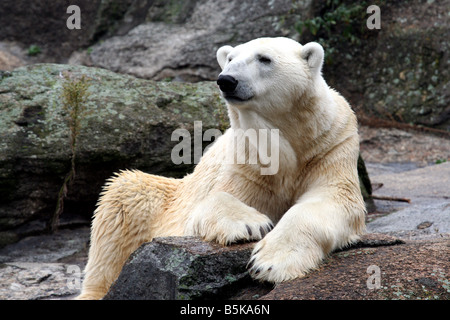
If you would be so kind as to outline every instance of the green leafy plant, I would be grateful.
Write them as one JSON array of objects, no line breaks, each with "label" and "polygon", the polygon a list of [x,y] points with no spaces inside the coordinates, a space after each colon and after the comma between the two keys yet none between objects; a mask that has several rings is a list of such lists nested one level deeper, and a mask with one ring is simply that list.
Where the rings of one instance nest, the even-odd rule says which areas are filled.
[{"label": "green leafy plant", "polygon": [[365,2],[347,4],[340,0],[327,0],[325,6],[320,14],[313,18],[300,21],[294,27],[300,35],[304,37],[308,33],[325,48],[325,62],[329,64],[333,62],[332,57],[336,50],[336,46],[342,43],[360,44],[360,37],[366,25],[366,14],[365,9],[367,6]]},{"label": "green leafy plant", "polygon": [[86,103],[89,96],[89,79],[84,75],[77,79],[73,79],[69,76],[65,74],[61,96],[63,109],[67,114],[66,120],[70,131],[71,164],[70,171],[66,176],[58,195],[56,208],[49,225],[50,232],[56,231],[59,224],[59,218],[64,209],[64,199],[67,195],[68,187],[72,184],[76,174],[75,167],[76,157],[76,153],[78,138],[82,128],[82,120],[87,114],[87,110]]},{"label": "green leafy plant", "polygon": [[27,54],[30,56],[35,56],[41,53],[42,52],[40,47],[36,45],[31,45],[28,49]]}]

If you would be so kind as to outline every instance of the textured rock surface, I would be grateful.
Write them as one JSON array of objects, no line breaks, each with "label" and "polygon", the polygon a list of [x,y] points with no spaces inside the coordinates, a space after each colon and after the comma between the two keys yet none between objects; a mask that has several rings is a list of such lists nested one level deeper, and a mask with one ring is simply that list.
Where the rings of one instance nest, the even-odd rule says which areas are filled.
[{"label": "textured rock surface", "polygon": [[83,227],[72,230],[68,229],[60,230],[55,234],[28,237],[19,242],[0,249],[0,300],[14,300],[71,299],[80,292],[82,277],[82,272],[87,260],[88,241],[91,228]]},{"label": "textured rock surface", "polygon": [[80,276],[80,269],[76,269],[78,273],[75,277],[70,265],[59,263],[41,263],[19,262],[12,262],[0,265],[0,299],[5,300],[39,300],[44,299],[48,300],[72,297],[79,292]]},{"label": "textured rock surface", "polygon": [[[367,167],[376,184],[385,183],[382,188],[375,190],[375,194],[391,194],[412,199],[411,203],[376,200],[377,211],[384,210],[381,214],[369,214],[368,229],[372,232],[386,232],[396,237],[385,234],[367,234],[361,241],[350,248],[332,254],[321,267],[302,280],[296,280],[280,287],[262,286],[258,283],[241,281],[231,297],[235,299],[256,299],[268,294],[267,298],[291,299],[295,298],[326,299],[448,299],[449,282],[448,265],[449,233],[443,233],[449,221],[445,205],[446,185],[439,185],[447,169],[439,165],[418,169],[413,164],[379,164],[369,163]],[[74,288],[69,290],[67,283],[76,279],[75,274],[67,272],[69,267],[82,270],[87,260],[87,251],[90,229],[86,228],[63,229],[52,235],[32,236],[0,249],[0,299],[68,299],[80,292]],[[240,263],[245,264],[250,254],[251,243],[229,248],[200,242],[196,238],[180,239],[179,243],[173,239],[159,239],[163,245],[157,245],[167,253],[184,257],[201,254],[203,261],[209,260],[209,267],[216,264],[217,255],[224,250],[230,250],[246,259]],[[381,287],[375,290],[367,287],[368,274],[367,269],[372,265],[380,267],[381,277]],[[194,265],[190,261],[184,266],[178,264],[177,272],[188,269]],[[164,287],[161,292],[173,296],[176,291]],[[181,274],[170,271],[164,274],[176,279]],[[47,270],[56,270],[57,276],[48,276]],[[218,277],[214,284],[229,284]],[[178,248],[176,252],[168,252],[167,247]],[[420,203],[415,203],[421,195],[425,196]],[[313,291],[316,284],[322,291]],[[152,256],[161,255],[157,250]],[[157,271],[161,264],[152,270]],[[150,266],[155,262],[147,261]],[[121,283],[128,284],[123,278]],[[421,191],[421,183],[425,186]]]},{"label": "textured rock surface", "polygon": [[167,238],[156,238],[152,242],[142,245],[129,259],[118,278],[104,299],[111,300],[172,299],[182,300],[191,299],[226,298],[232,295],[250,281],[246,268],[253,245],[252,243],[226,247],[213,243],[204,242],[194,237],[169,237]]},{"label": "textured rock surface", "polygon": [[403,244],[375,247],[351,249],[333,254],[321,267],[304,278],[291,281],[277,285],[272,291],[262,298],[266,299],[347,300],[389,300],[393,299],[410,300],[422,299],[431,300],[450,300],[449,263],[449,253],[450,237],[429,241],[409,241]]},{"label": "textured rock surface", "polygon": [[[449,268],[448,264],[450,239],[448,234],[429,240],[405,240],[382,234],[367,234],[351,247],[334,253],[317,269],[304,278],[273,286],[250,281],[246,275],[245,268],[253,243],[225,247],[200,241],[194,237],[176,238],[158,238],[156,242],[143,245],[131,258],[107,298],[112,299],[182,299],[208,298],[212,299],[228,297],[234,299],[430,299],[450,299]],[[86,247],[82,246],[67,247],[67,238],[78,238],[87,240],[88,232],[71,232],[61,230],[51,239],[47,236],[29,238],[28,243],[13,245],[9,251],[0,250],[5,263],[0,265],[0,299],[70,299],[79,293],[79,286],[82,276],[77,272],[81,271],[86,261]],[[379,267],[379,284],[374,280]]]},{"label": "textured rock surface", "polygon": [[[132,4],[120,24],[116,35],[92,46],[91,58],[94,65],[142,77],[156,79],[173,78],[189,81],[214,80],[219,70],[213,53],[223,44],[236,45],[261,36],[288,36],[298,39],[303,43],[310,41],[321,41],[327,48],[327,62],[324,67],[325,78],[349,99],[352,104],[361,114],[450,130],[450,112],[448,104],[450,97],[449,49],[446,39],[450,37],[449,18],[447,14],[448,0],[425,2],[390,1],[381,5],[381,29],[370,30],[366,26],[367,15],[365,4],[342,1],[331,3],[327,1],[267,1],[247,0],[243,1],[195,0],[181,2],[175,1],[162,3],[143,0]],[[306,33],[297,34],[295,26],[300,22],[306,22],[315,17],[323,17],[314,35]],[[333,18],[326,18],[325,13],[330,13]]]},{"label": "textured rock surface", "polygon": [[410,200],[410,203],[398,203],[394,213],[378,218],[369,224],[367,228],[369,232],[376,232],[389,233],[407,239],[439,238],[443,234],[450,234],[450,193],[448,186],[450,183],[450,163],[443,163],[441,164],[400,172],[395,174],[389,173],[375,174],[371,175],[374,184],[382,184],[382,187],[374,192],[374,196],[384,196],[396,198],[406,198]]},{"label": "textured rock surface", "polygon": [[[176,1],[147,1],[135,1],[129,9],[117,35],[93,46],[90,56],[94,65],[110,69],[117,72],[133,74],[139,77],[154,79],[175,78],[190,81],[215,79],[220,70],[216,60],[215,53],[220,46],[228,44],[235,45],[262,36],[297,36],[293,26],[297,21],[309,13],[310,1],[294,1],[289,0],[273,1],[246,0],[242,1],[200,0]],[[132,25],[138,25],[131,29]]]},{"label": "textured rock surface", "polygon": [[[102,186],[107,178],[120,169],[139,169],[152,173],[168,176],[180,177],[193,168],[194,164],[174,165],[171,159],[172,148],[180,142],[171,140],[174,129],[183,128],[193,132],[194,121],[202,121],[202,131],[210,128],[223,129],[228,125],[225,106],[214,83],[209,82],[192,84],[157,82],[121,75],[102,69],[63,65],[43,64],[24,67],[0,75],[0,190],[2,194],[0,201],[0,243],[15,242],[20,236],[43,230],[45,222],[55,210],[57,195],[70,166],[71,151],[69,143],[70,130],[66,121],[67,113],[63,110],[61,100],[63,78],[62,73],[77,77],[83,74],[90,79],[90,96],[86,104],[87,111],[82,121],[82,128],[78,140],[76,168],[76,178],[73,186],[69,187],[64,214],[82,215],[89,220]],[[203,142],[203,147],[212,142]]]},{"label": "textured rock surface", "polygon": [[[344,95],[361,116],[370,116],[450,130],[450,111],[448,104],[450,97],[449,49],[447,40],[450,34],[448,9],[448,0],[422,1],[387,1],[379,4],[381,12],[381,29],[367,29],[366,24],[369,15],[366,11],[369,2],[288,0],[271,1],[249,0],[239,1],[201,0],[175,1],[155,0],[112,0],[78,1],[82,15],[82,30],[69,30],[65,24],[69,15],[65,11],[71,1],[60,1],[56,4],[51,0],[36,1],[31,4],[26,0],[3,0],[0,5],[0,30],[0,69],[10,69],[18,65],[42,62],[72,63],[99,66],[115,71],[153,79],[171,78],[185,81],[214,80],[220,70],[214,58],[217,48],[225,44],[235,45],[262,36],[288,36],[304,42],[320,41],[326,46],[327,58],[324,73],[328,83]],[[31,44],[38,45],[43,52],[35,57],[26,54]],[[298,23],[309,24],[314,32],[297,33]]]},{"label": "textured rock surface", "polygon": [[[251,281],[248,277],[245,266],[249,258],[253,244],[236,245],[229,247],[203,242],[197,238],[190,237],[172,238],[160,238],[144,245],[134,253],[125,266],[121,274],[104,299],[214,299],[228,297],[235,299],[251,299],[257,297],[265,299],[450,299],[450,284],[448,278],[449,266],[448,266],[450,238],[446,237],[427,242],[415,241],[406,242],[397,238],[381,234],[366,234],[359,241],[350,247],[332,254],[319,268],[303,278],[279,284],[273,288]],[[379,276],[377,281],[373,276]]]},{"label": "textured rock surface", "polygon": [[314,25],[302,33],[301,41],[321,41],[326,47],[327,60],[324,69],[325,78],[331,86],[335,87],[348,99],[361,116],[368,116],[450,130],[450,110],[447,104],[450,98],[449,45],[447,39],[450,35],[450,16],[445,13],[449,4],[449,0],[425,1],[387,1],[379,4],[381,25],[379,29],[367,29],[366,22],[370,15],[365,12],[371,3],[342,1],[332,2],[322,0],[316,2],[310,14],[318,19]]},{"label": "textured rock surface", "polygon": [[80,7],[81,29],[69,29],[66,25],[67,20],[73,12],[67,14],[67,8],[74,3],[67,0],[55,1],[51,0],[29,1],[2,0],[0,6],[0,28],[3,32],[0,36],[0,41],[13,41],[26,51],[30,45],[37,45],[42,52],[31,61],[41,61],[63,62],[75,50],[85,47],[107,33],[114,27],[117,20],[122,18],[132,0],[78,0],[75,4]]}]

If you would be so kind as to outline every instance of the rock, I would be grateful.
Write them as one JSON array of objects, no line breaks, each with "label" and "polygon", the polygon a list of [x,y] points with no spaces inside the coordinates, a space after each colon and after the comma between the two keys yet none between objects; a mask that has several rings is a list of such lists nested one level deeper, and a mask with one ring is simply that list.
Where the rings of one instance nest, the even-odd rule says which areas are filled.
[{"label": "rock", "polygon": [[[360,85],[364,88],[364,104],[362,108],[367,112],[374,112],[377,116],[385,118],[390,117],[402,122],[411,123],[450,130],[450,110],[447,105],[450,98],[450,72],[448,67],[448,59],[449,43],[441,40],[450,37],[450,31],[449,16],[440,14],[443,7],[448,6],[448,1],[436,1],[425,3],[416,2],[413,6],[406,2],[399,3],[383,11],[383,27],[377,38],[376,46],[370,46],[371,53],[366,57],[368,63],[361,65],[361,69],[354,71],[365,75],[364,80]],[[402,46],[394,45],[401,42]]]},{"label": "rock", "polygon": [[21,60],[21,59],[5,50],[2,50],[0,45],[0,70],[10,71],[16,68],[24,65],[24,61]]},{"label": "rock", "polygon": [[373,183],[383,183],[383,187],[376,191],[376,194],[381,196],[385,195],[389,195],[393,197],[403,197],[407,195],[412,201],[417,201],[431,199],[448,199],[450,192],[447,186],[450,185],[450,162],[444,162],[446,163],[432,165],[421,168],[410,167],[411,170],[403,170],[398,173],[394,173],[380,174],[371,176]]},{"label": "rock", "polygon": [[135,300],[172,299],[183,300],[221,298],[227,298],[234,294],[236,290],[250,281],[246,268],[254,243],[250,243],[225,247],[218,244],[200,241],[201,239],[193,237],[168,237],[166,238],[156,238],[152,241],[143,245],[133,253],[125,265],[120,275],[104,298],[106,300]]},{"label": "rock", "polygon": [[[254,243],[239,244],[227,247],[201,241],[194,237],[159,238],[152,242],[145,244],[131,256],[118,279],[105,299],[196,299],[200,298],[215,299],[384,299],[450,299],[448,255],[449,235],[435,239],[406,241],[386,234],[365,234],[359,241],[348,248],[334,252],[319,267],[304,278],[294,280],[274,286],[251,281],[244,270]],[[85,230],[60,230],[53,236],[37,236],[22,240],[23,244],[10,245],[10,250],[0,250],[4,263],[0,265],[0,299],[8,300],[15,299],[70,299],[79,294],[81,274],[86,258],[86,249],[79,245],[78,253],[84,252],[81,257],[72,250],[75,246],[67,244],[77,238],[87,240],[88,234]],[[380,282],[375,281],[378,274]]]},{"label": "rock", "polygon": [[[445,13],[449,4],[444,0],[419,2],[396,1],[382,4],[381,29],[369,29],[365,27],[368,15],[364,4],[358,3],[319,1],[295,1],[287,0],[262,2],[258,0],[230,1],[208,0],[169,1],[159,0],[113,0],[77,1],[82,17],[82,30],[69,30],[66,25],[68,3],[63,1],[55,4],[50,0],[37,1],[32,4],[25,0],[3,0],[0,8],[2,41],[12,41],[20,44],[22,52],[14,57],[8,52],[3,54],[9,56],[4,68],[10,69],[25,59],[25,63],[49,62],[66,63],[78,63],[96,66],[149,79],[173,79],[187,81],[214,80],[219,72],[214,53],[223,44],[235,45],[262,36],[287,36],[304,42],[319,41],[326,47],[327,57],[323,72],[329,84],[343,94],[358,113],[360,120],[370,124],[374,117],[449,130],[450,118],[448,103],[450,98],[448,58],[449,16]],[[30,58],[26,53],[30,45],[38,45],[43,53]],[[313,26],[300,35],[296,32],[300,23]]]},{"label": "rock", "polygon": [[[367,166],[380,167],[380,172],[390,168],[389,172],[398,172],[400,168],[403,171],[414,169],[431,165],[443,161],[450,161],[450,135],[441,137],[434,134],[411,130],[407,131],[394,128],[388,128],[372,127],[361,125],[359,127],[361,156],[365,161]],[[379,173],[373,170],[369,174],[371,177]]]},{"label": "rock", "polygon": [[[213,128],[225,129],[228,125],[225,105],[221,100],[215,83],[186,84],[148,81],[100,69],[65,65],[43,64],[24,67],[0,74],[0,191],[2,195],[0,202],[0,245],[16,241],[22,237],[42,231],[55,210],[57,195],[70,168],[71,150],[69,142],[70,133],[61,101],[63,79],[62,74],[70,74],[73,79],[83,74],[90,79],[90,96],[86,104],[87,109],[78,138],[78,147],[76,151],[76,175],[73,185],[69,186],[61,221],[82,217],[88,223],[105,180],[120,169],[140,169],[146,172],[175,177],[180,177],[192,170],[195,163],[176,165],[171,161],[171,150],[180,142],[171,140],[173,130],[184,128],[193,133],[194,121],[201,121],[201,131]],[[212,142],[199,141],[205,147]]]},{"label": "rock", "polygon": [[[384,299],[450,299],[450,288],[448,284],[448,247],[450,238],[443,238],[432,241],[405,241],[391,236],[380,234],[366,234],[360,240],[348,248],[332,253],[320,267],[303,278],[278,284],[274,288],[249,279],[245,269],[254,243],[250,243],[223,247],[217,244],[204,242],[194,237],[180,237],[158,238],[152,242],[142,245],[130,258],[125,265],[119,277],[104,299],[108,300],[133,299],[221,299],[225,298],[242,299]],[[379,272],[380,282],[372,281],[373,270]],[[244,290],[249,289],[258,295],[250,295]]]},{"label": "rock", "polygon": [[126,73],[149,79],[157,79],[173,78],[184,81],[215,80],[220,69],[216,61],[215,53],[221,45],[236,45],[263,36],[290,36],[294,37],[298,34],[292,26],[309,12],[310,2],[285,0],[262,3],[256,0],[232,1],[208,0],[170,1],[158,1],[142,0],[133,2],[119,26],[116,35],[102,42],[92,46],[91,58],[94,65],[122,73]]},{"label": "rock", "polygon": [[18,242],[0,249],[0,300],[12,300],[71,299],[80,293],[83,276],[82,272],[87,261],[88,242],[90,235],[90,228],[86,227],[71,229],[62,229],[53,234],[27,237]]},{"label": "rock", "polygon": [[[301,41],[321,41],[327,48],[327,62],[324,68],[325,79],[348,99],[362,119],[366,117],[384,119],[450,130],[450,116],[448,104],[450,98],[449,44],[446,40],[450,35],[450,17],[443,13],[448,6],[448,1],[409,2],[405,1],[390,2],[379,5],[381,24],[380,29],[370,29],[365,26],[370,14],[365,13],[368,6],[355,2],[351,5],[343,1],[338,4],[323,0],[315,3],[311,15],[317,18],[311,28],[302,33]],[[302,20],[307,24],[309,20]]]},{"label": "rock", "polygon": [[[329,84],[347,97],[362,118],[368,116],[440,128],[450,130],[450,116],[448,108],[450,75],[447,67],[448,55],[447,39],[450,32],[448,15],[442,14],[447,8],[447,1],[417,2],[411,4],[403,1],[383,4],[381,29],[363,28],[368,17],[367,8],[360,4],[331,3],[324,0],[315,2],[282,0],[263,5],[260,1],[252,0],[223,2],[218,0],[193,0],[181,2],[168,2],[143,0],[135,2],[129,7],[114,36],[92,46],[91,58],[94,65],[120,72],[152,79],[172,78],[185,81],[214,80],[219,70],[213,54],[223,44],[236,45],[261,36],[289,36],[302,42],[319,41],[325,45],[327,54],[324,74]],[[300,36],[296,30],[298,23],[307,23],[314,20],[314,34],[303,32]]]},{"label": "rock", "polygon": [[[41,263],[19,262],[0,264],[0,300],[31,300],[71,298],[80,292],[80,268],[73,269],[72,266],[60,263]],[[74,270],[78,273],[73,273]]]},{"label": "rock", "polygon": [[308,300],[391,300],[395,299],[408,300],[450,300],[449,271],[449,251],[450,237],[428,241],[408,241],[404,244],[354,249],[333,253],[322,266],[305,277],[279,284],[269,293],[261,298],[271,300],[297,299]]},{"label": "rock", "polygon": [[2,31],[1,40],[15,41],[21,43],[25,52],[30,45],[37,45],[42,51],[38,58],[30,61],[51,62],[65,62],[72,52],[82,48],[86,48],[100,37],[108,34],[110,30],[115,28],[116,22],[122,18],[132,0],[80,0],[75,3],[80,9],[81,29],[69,29],[66,24],[68,19],[73,13],[67,13],[67,8],[71,5],[70,1],[62,1],[42,0],[31,3],[25,0],[2,0],[0,7],[0,27]]},{"label": "rock", "polygon": [[[370,232],[377,232],[388,233],[402,238],[409,239],[440,238],[442,234],[450,234],[450,193],[448,189],[450,173],[450,163],[444,163],[436,165],[394,173],[387,173],[370,176],[374,184],[380,184],[384,185],[373,193],[375,197],[408,198],[411,203],[404,203],[396,206],[396,211],[385,216],[375,219],[367,224],[367,230]],[[422,226],[427,222],[428,227],[417,227]],[[378,207],[383,206],[377,201]]]},{"label": "rock", "polygon": [[12,244],[0,249],[0,264],[5,263],[17,262],[38,263],[72,263],[77,265],[81,270],[87,262],[88,243],[90,236],[90,227],[80,227],[72,229],[63,229],[53,234],[47,234],[27,237],[16,243]]}]

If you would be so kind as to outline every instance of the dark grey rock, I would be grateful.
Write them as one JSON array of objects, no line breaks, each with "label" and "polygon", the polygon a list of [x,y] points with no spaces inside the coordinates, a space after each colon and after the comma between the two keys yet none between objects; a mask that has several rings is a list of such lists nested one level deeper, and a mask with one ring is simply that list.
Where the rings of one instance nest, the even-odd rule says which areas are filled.
[{"label": "dark grey rock", "polygon": [[201,299],[226,298],[235,294],[237,290],[251,281],[246,269],[253,245],[252,243],[234,245],[226,247],[213,243],[205,242],[195,237],[169,237],[165,238],[157,238],[150,242],[143,245],[129,258],[120,275],[104,298],[106,300],[177,299],[181,300],[190,299]]},{"label": "dark grey rock", "polygon": [[[37,45],[42,52],[30,60],[36,62],[50,61],[61,63],[74,51],[80,48],[84,48],[116,28],[117,22],[121,20],[132,0],[80,0],[75,2],[65,1],[42,0],[31,3],[25,0],[2,0],[0,6],[0,28],[2,32],[0,40],[16,41],[22,44],[25,50],[31,45]],[[71,14],[67,14],[67,7],[75,4],[80,8],[81,24],[81,29],[68,29],[66,23]]]}]

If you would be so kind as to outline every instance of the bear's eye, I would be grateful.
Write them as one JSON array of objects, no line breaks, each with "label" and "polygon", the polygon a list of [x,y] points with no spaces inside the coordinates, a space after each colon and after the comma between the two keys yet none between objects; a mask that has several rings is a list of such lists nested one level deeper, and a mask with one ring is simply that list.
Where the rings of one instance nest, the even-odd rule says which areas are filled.
[{"label": "bear's eye", "polygon": [[270,64],[272,61],[269,57],[260,55],[257,56],[258,61],[264,64]]}]

